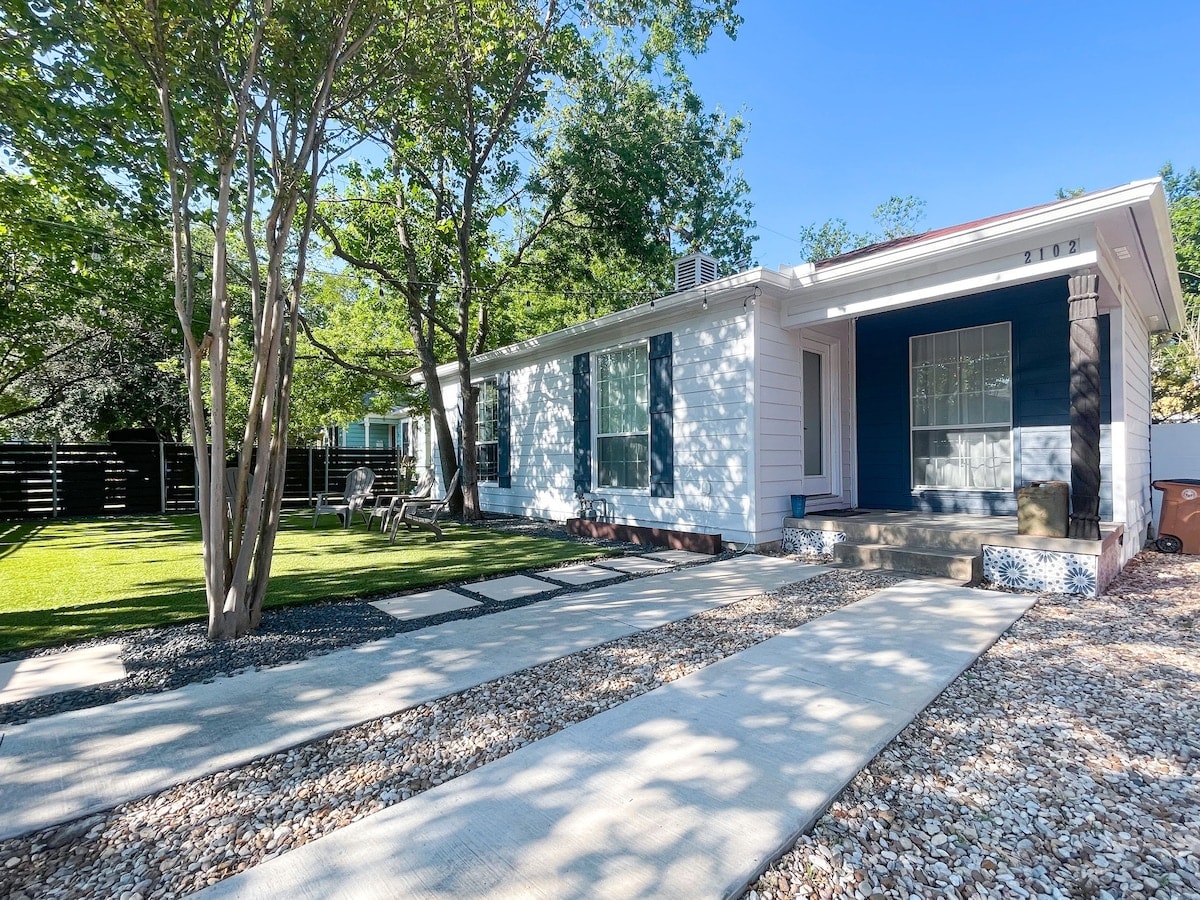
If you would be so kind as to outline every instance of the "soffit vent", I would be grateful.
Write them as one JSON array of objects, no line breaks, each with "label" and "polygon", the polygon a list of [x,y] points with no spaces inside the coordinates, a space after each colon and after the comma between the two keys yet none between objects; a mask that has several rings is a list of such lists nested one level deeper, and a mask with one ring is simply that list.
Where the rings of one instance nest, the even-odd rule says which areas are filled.
[{"label": "soffit vent", "polygon": [[715,258],[703,253],[692,253],[675,261],[675,292],[687,290],[716,280],[718,276],[718,264]]}]

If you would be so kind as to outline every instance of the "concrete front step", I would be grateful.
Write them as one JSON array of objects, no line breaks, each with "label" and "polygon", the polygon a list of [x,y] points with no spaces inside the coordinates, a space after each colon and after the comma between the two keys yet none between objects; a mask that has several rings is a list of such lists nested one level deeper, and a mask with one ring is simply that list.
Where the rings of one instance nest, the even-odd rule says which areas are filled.
[{"label": "concrete front step", "polygon": [[975,556],[968,552],[959,552],[933,547],[896,546],[880,543],[858,543],[853,539],[833,545],[832,552],[835,563],[859,568],[880,569],[952,579],[962,583],[971,583],[979,580],[982,574],[982,560],[978,553],[978,545]]},{"label": "concrete front step", "polygon": [[853,518],[822,518],[818,516],[811,516],[797,521],[797,527],[816,530],[845,532],[848,542],[894,546],[908,546],[938,550],[956,551],[978,555],[982,544],[987,542],[988,532],[967,529],[883,522]]}]

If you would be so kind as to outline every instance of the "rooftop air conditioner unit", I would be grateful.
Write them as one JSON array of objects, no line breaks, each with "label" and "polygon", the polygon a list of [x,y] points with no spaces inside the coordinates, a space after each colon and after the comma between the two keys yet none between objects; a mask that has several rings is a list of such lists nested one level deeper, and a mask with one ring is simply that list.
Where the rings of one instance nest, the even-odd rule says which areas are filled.
[{"label": "rooftop air conditioner unit", "polygon": [[684,291],[716,280],[718,276],[718,264],[715,258],[703,253],[693,253],[675,260],[675,292]]}]

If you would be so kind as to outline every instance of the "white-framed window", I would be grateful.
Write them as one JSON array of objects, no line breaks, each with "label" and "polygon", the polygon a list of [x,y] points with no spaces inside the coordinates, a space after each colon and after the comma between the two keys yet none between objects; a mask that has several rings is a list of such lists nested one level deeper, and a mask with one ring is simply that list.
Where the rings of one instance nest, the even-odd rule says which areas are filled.
[{"label": "white-framed window", "polygon": [[414,424],[412,419],[404,419],[396,426],[395,445],[402,459],[409,459],[413,457],[414,438]]},{"label": "white-framed window", "polygon": [[910,337],[910,371],[912,487],[976,490],[1011,490],[1013,486],[1011,323],[1007,322]]},{"label": "white-framed window", "polygon": [[641,343],[600,353],[597,358],[596,398],[596,436],[597,482],[598,487],[643,489],[649,486],[649,451],[650,437],[648,344]]},{"label": "white-framed window", "polygon": [[476,453],[480,480],[488,482],[498,481],[499,399],[496,380],[492,379],[480,384],[477,408],[476,443]]}]

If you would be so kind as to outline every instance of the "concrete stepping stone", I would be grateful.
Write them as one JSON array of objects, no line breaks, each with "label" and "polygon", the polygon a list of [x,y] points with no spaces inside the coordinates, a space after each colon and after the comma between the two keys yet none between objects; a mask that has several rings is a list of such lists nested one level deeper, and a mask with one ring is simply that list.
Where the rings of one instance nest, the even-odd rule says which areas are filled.
[{"label": "concrete stepping stone", "polygon": [[485,596],[497,601],[508,601],[556,590],[557,586],[542,580],[520,575],[465,584],[461,586],[466,590]]},{"label": "concrete stepping stone", "polygon": [[646,554],[645,558],[657,560],[675,565],[681,565],[703,561],[710,561],[714,558],[708,554],[676,549],[672,549]]},{"label": "concrete stepping stone", "polygon": [[69,690],[74,690],[122,680],[127,676],[121,657],[122,643],[107,643],[0,664],[0,705]]},{"label": "concrete stepping stone", "polygon": [[579,564],[550,570],[540,573],[542,577],[576,586],[584,585],[615,578],[618,574],[611,570],[588,564]]},{"label": "concrete stepping stone", "polygon": [[595,565],[626,574],[646,574],[662,572],[672,567],[673,564],[640,556],[630,556],[611,559],[597,560]]},{"label": "concrete stepping stone", "polygon": [[370,604],[399,620],[411,620],[450,611],[483,605],[479,602],[449,590],[439,589],[374,601]]}]

